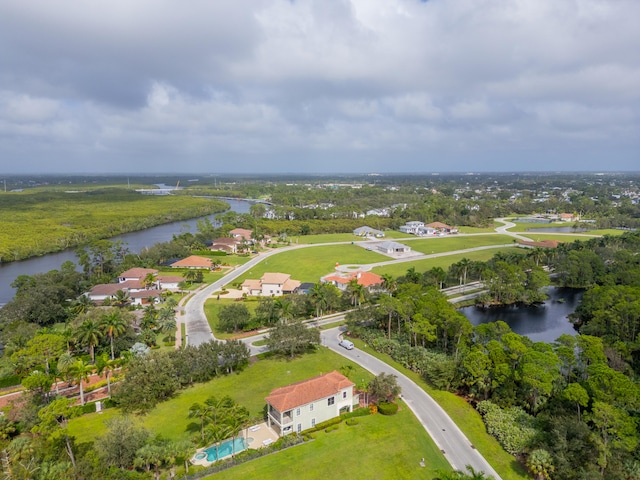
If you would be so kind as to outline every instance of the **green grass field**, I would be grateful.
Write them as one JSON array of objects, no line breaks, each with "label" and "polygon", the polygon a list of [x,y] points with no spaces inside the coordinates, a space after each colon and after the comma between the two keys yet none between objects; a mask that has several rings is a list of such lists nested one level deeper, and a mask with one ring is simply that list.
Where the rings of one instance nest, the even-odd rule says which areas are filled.
[{"label": "green grass field", "polygon": [[386,256],[365,249],[355,245],[347,244],[345,245],[335,245],[311,247],[286,252],[272,256],[254,267],[248,272],[238,278],[234,283],[240,285],[246,278],[259,279],[265,272],[278,272],[290,274],[291,278],[303,282],[318,282],[321,276],[333,272],[336,263],[345,264],[366,264],[389,260]]},{"label": "green grass field", "polygon": [[[208,299],[205,303],[204,310],[206,317],[215,337],[219,339],[224,340],[237,336],[237,333],[228,333],[218,330],[218,314],[221,309],[226,306],[231,305],[237,302],[233,299],[224,298],[222,294],[219,301],[217,297]],[[248,309],[251,314],[253,315],[259,303],[257,298],[250,298],[242,302]]]},{"label": "green grass field", "polygon": [[[315,440],[296,447],[243,464],[210,477],[224,479],[253,478],[287,480],[336,478],[373,479],[433,479],[438,470],[452,470],[445,458],[404,403],[400,402],[400,411],[394,416],[373,415],[359,418],[359,424],[350,427],[343,422],[338,429],[329,433],[322,431],[315,434]],[[419,463],[425,457],[425,467],[421,467]]]},{"label": "green grass field", "polygon": [[423,238],[403,242],[414,250],[426,254],[439,253],[467,249],[481,246],[496,245],[509,245],[514,243],[513,237],[507,235],[493,234],[491,235],[465,236],[455,236]]},{"label": "green grass field", "polygon": [[522,249],[511,247],[503,247],[461,254],[455,254],[429,259],[425,259],[377,267],[375,267],[371,270],[378,275],[390,274],[395,278],[406,274],[409,268],[413,267],[419,272],[424,272],[434,267],[438,267],[442,268],[446,271],[452,263],[456,263],[464,258],[474,261],[486,261],[493,257],[497,252],[513,252],[525,254],[527,252]]}]

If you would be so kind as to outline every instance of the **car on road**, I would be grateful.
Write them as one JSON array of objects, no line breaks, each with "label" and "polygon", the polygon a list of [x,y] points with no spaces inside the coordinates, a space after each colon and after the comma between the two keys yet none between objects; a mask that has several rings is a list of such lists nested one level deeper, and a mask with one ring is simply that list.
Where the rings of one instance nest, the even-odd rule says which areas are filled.
[{"label": "car on road", "polygon": [[345,339],[342,339],[339,343],[339,345],[348,350],[350,350],[354,348],[354,346],[353,342],[350,341]]}]

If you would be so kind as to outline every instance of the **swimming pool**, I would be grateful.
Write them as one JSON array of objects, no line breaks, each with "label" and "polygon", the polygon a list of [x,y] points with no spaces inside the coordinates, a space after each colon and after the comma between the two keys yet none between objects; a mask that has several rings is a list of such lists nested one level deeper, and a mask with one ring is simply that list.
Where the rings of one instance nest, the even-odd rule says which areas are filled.
[{"label": "swimming pool", "polygon": [[214,462],[220,458],[223,458],[232,454],[242,452],[248,448],[245,442],[245,439],[241,437],[234,439],[230,439],[226,440],[220,444],[217,448],[217,454],[216,451],[216,445],[207,448],[203,451],[207,453],[207,462]]}]

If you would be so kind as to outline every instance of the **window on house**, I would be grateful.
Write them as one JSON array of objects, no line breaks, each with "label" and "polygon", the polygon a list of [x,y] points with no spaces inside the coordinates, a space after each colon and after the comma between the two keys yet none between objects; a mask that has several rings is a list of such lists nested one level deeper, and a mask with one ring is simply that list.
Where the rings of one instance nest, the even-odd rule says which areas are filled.
[{"label": "window on house", "polygon": [[300,408],[297,408],[296,411],[296,416],[300,416],[301,412]]},{"label": "window on house", "polygon": [[335,401],[335,397],[329,397],[328,400],[328,406],[334,405]]},{"label": "window on house", "polygon": [[314,409],[314,405],[312,402],[309,406],[309,411],[313,411]]},{"label": "window on house", "polygon": [[314,427],[316,426],[316,420],[317,419],[313,418],[311,420],[311,426]]},{"label": "window on house", "polygon": [[303,424],[299,423],[297,425],[297,433],[300,433],[302,429],[302,425]]},{"label": "window on house", "polygon": [[348,392],[344,391],[343,392],[342,398],[345,399],[347,398],[347,393]]}]

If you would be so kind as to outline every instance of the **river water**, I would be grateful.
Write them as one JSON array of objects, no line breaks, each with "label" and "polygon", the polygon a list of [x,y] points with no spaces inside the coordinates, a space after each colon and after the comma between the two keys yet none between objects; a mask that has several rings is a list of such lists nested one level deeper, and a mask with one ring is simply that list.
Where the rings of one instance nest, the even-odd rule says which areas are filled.
[{"label": "river water", "polygon": [[583,294],[583,290],[579,289],[548,287],[547,292],[549,298],[543,304],[536,306],[514,306],[496,307],[485,309],[478,308],[473,306],[459,309],[474,325],[502,320],[506,322],[515,333],[528,337],[535,342],[544,342],[551,343],[563,334],[575,335],[577,333],[572,324],[568,319],[568,315],[574,312],[579,304]]},{"label": "river water", "polygon": [[[5,264],[0,264],[0,305],[4,304],[13,298],[15,291],[10,285],[20,275],[33,275],[37,273],[42,273],[52,270],[59,269],[64,262],[71,261],[77,264],[77,257],[72,249],[39,257],[35,257],[27,260]],[[213,223],[218,213],[207,216],[194,219],[170,223],[135,232],[125,234],[112,238],[113,241],[119,240],[123,242],[133,254],[157,243],[171,240],[173,236],[188,232],[197,233],[197,221],[208,217]],[[224,199],[223,200],[230,205],[230,210],[240,213],[248,213],[252,202],[241,200]]]}]

